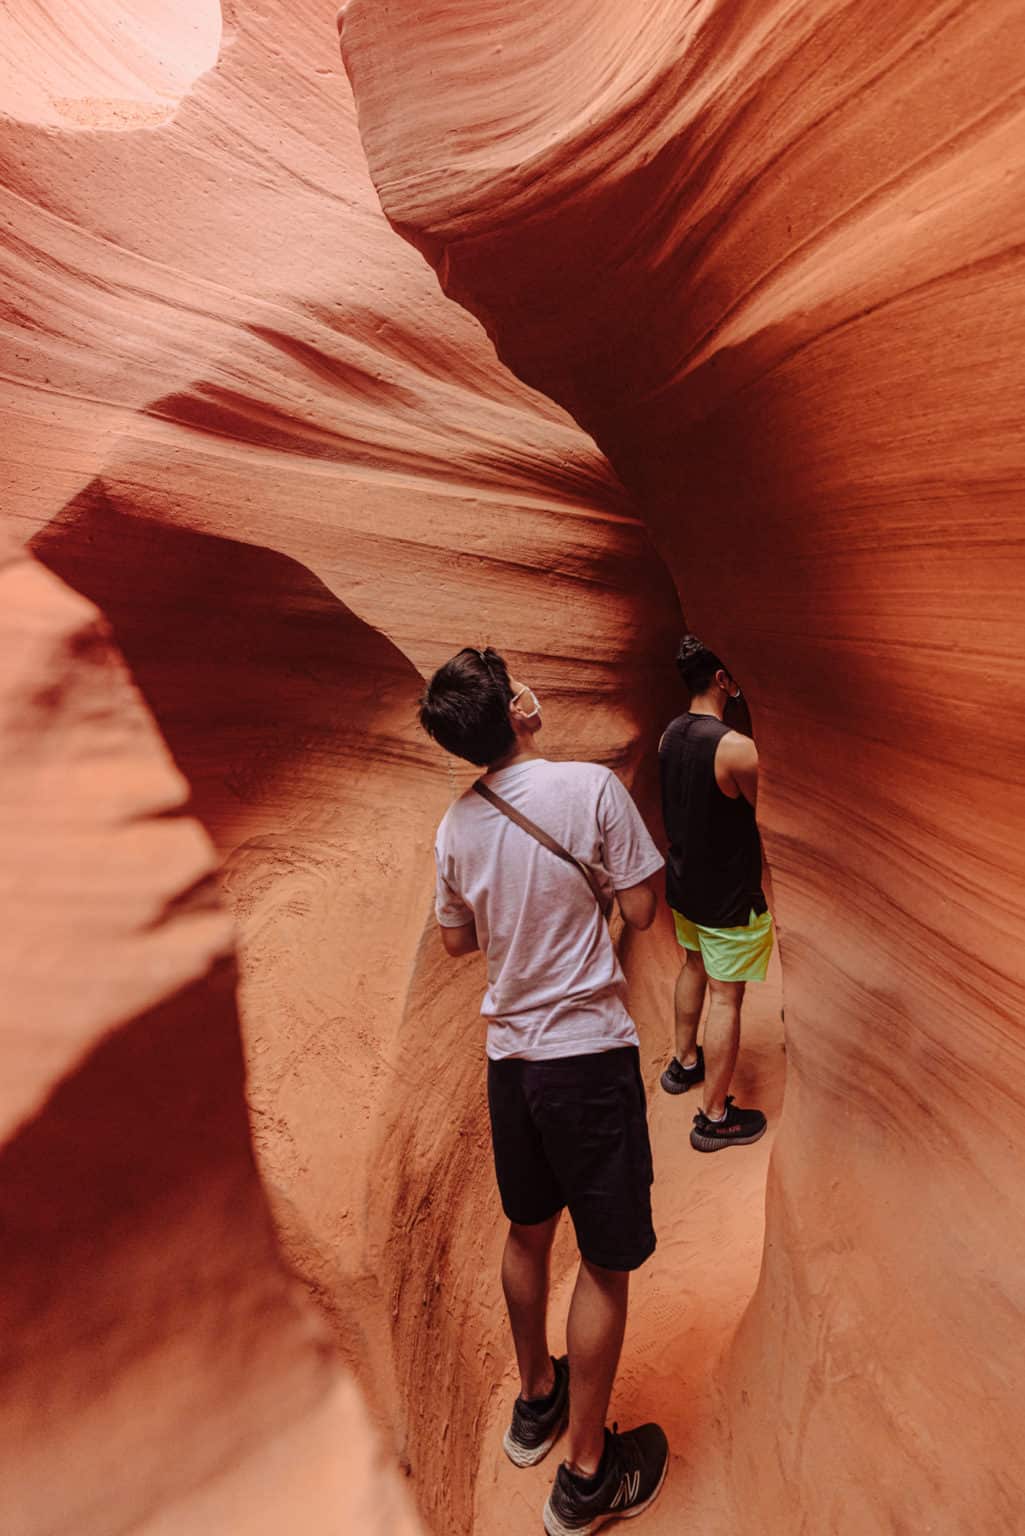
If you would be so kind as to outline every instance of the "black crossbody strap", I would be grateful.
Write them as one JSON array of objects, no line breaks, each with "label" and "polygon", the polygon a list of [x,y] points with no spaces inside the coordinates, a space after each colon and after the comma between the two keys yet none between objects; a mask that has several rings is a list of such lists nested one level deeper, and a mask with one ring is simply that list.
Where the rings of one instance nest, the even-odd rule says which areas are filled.
[{"label": "black crossbody strap", "polygon": [[542,845],[564,861],[576,868],[587,882],[603,916],[607,915],[608,909],[600,884],[592,868],[567,850],[547,832],[516,809],[479,779],[473,785],[473,789],[483,798]]}]

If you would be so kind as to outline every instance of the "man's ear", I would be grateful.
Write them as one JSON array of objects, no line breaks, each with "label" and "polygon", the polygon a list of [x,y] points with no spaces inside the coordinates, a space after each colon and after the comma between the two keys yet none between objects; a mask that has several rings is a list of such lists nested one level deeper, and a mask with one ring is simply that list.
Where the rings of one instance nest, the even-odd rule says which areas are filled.
[{"label": "man's ear", "polygon": [[524,712],[520,703],[514,704],[510,702],[508,713],[511,727],[518,738],[532,736],[539,723],[536,718],[531,718]]}]

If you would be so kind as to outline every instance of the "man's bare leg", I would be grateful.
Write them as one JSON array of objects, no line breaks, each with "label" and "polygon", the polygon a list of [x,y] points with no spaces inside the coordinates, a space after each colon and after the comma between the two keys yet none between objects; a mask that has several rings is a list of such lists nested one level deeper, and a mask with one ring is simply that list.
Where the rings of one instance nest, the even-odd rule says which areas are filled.
[{"label": "man's bare leg", "polygon": [[569,1431],[566,1462],[572,1471],[590,1477],[597,1471],[604,1447],[604,1430],[610,1396],[620,1357],[626,1321],[630,1273],[600,1268],[582,1258],[569,1312],[567,1335],[571,1387]]},{"label": "man's bare leg", "polygon": [[503,1254],[502,1281],[514,1342],[521,1383],[520,1394],[526,1400],[542,1398],[550,1393],[554,1385],[554,1373],[547,1340],[547,1313],[550,1252],[561,1212],[544,1222],[531,1225],[511,1223]]},{"label": "man's bare leg", "polygon": [[740,1039],[740,1016],[745,987],[743,982],[725,982],[708,978],[710,1004],[705,1024],[704,1045],[705,1062],[704,1113],[712,1119],[719,1119],[725,1111],[725,1098],[729,1090],[738,1054]]},{"label": "man's bare leg", "polygon": [[681,1065],[688,1068],[695,1067],[697,1060],[697,1035],[706,989],[707,978],[701,955],[698,951],[684,950],[685,959],[675,983],[674,996],[676,1055]]}]

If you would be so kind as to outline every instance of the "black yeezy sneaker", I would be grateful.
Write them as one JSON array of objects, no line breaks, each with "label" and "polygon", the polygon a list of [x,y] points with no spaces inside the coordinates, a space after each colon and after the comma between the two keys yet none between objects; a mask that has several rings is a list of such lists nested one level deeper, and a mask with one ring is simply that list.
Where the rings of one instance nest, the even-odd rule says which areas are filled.
[{"label": "black yeezy sneaker", "polygon": [[713,1152],[732,1145],[745,1145],[755,1142],[764,1134],[767,1127],[766,1117],[761,1111],[738,1108],[734,1103],[732,1095],[725,1098],[726,1113],[722,1121],[712,1121],[700,1110],[694,1117],[690,1140],[692,1147],[701,1152]]},{"label": "black yeezy sneaker", "polygon": [[704,1056],[702,1046],[697,1046],[697,1063],[691,1067],[685,1067],[675,1055],[659,1079],[664,1091],[674,1095],[684,1093],[691,1087],[703,1081],[705,1076]]},{"label": "black yeezy sneaker", "polygon": [[608,1522],[620,1518],[630,1518],[641,1513],[653,1503],[661,1490],[668,1468],[668,1445],[665,1434],[657,1424],[649,1423],[620,1435],[615,1424],[611,1432],[607,1430],[605,1448],[594,1486],[590,1490],[562,1464],[559,1468],[543,1512],[544,1529],[549,1536],[587,1536]]},{"label": "black yeezy sneaker", "polygon": [[569,1405],[569,1370],[567,1356],[554,1359],[555,1385],[549,1397],[536,1404],[517,1397],[514,1405],[511,1423],[503,1439],[503,1448],[508,1457],[517,1467],[533,1466],[546,1456],[564,1429],[568,1419]]}]

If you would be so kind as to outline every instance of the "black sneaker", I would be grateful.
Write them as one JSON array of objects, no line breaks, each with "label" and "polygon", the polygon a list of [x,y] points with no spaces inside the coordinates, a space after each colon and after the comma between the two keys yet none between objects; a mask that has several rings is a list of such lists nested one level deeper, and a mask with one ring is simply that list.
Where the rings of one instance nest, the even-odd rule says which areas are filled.
[{"label": "black sneaker", "polygon": [[668,1445],[665,1434],[657,1424],[649,1423],[620,1435],[615,1424],[606,1434],[605,1449],[599,1471],[600,1480],[591,1492],[582,1491],[579,1480],[562,1464],[559,1468],[543,1512],[544,1529],[549,1536],[587,1536],[611,1520],[639,1515],[654,1502],[664,1483],[668,1465]]},{"label": "black sneaker", "polygon": [[664,1091],[674,1095],[684,1093],[691,1087],[703,1081],[705,1076],[705,1066],[702,1046],[697,1046],[697,1063],[691,1067],[686,1067],[674,1056],[660,1078],[660,1084]]},{"label": "black sneaker", "polygon": [[569,1370],[567,1356],[554,1359],[555,1383],[552,1393],[538,1407],[518,1396],[514,1404],[511,1423],[503,1439],[503,1448],[508,1457],[517,1467],[533,1466],[545,1457],[566,1426],[569,1409]]},{"label": "black sneaker", "polygon": [[713,1152],[732,1145],[746,1145],[757,1141],[764,1134],[767,1127],[766,1117],[761,1111],[738,1108],[734,1104],[732,1096],[727,1096],[725,1103],[726,1112],[722,1121],[712,1121],[700,1110],[694,1117],[690,1140],[692,1147],[701,1152]]}]

